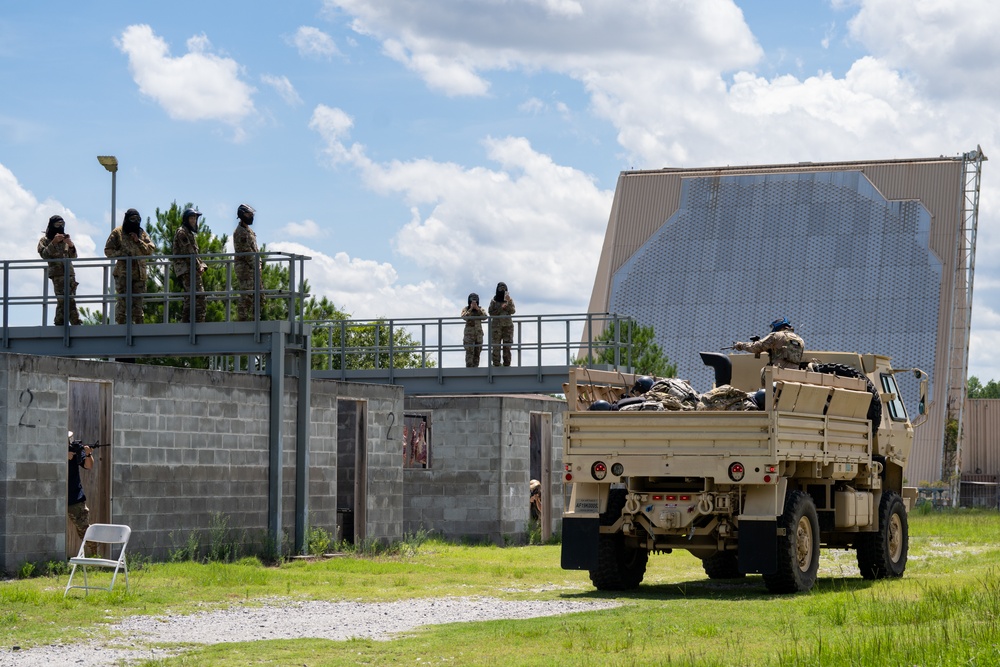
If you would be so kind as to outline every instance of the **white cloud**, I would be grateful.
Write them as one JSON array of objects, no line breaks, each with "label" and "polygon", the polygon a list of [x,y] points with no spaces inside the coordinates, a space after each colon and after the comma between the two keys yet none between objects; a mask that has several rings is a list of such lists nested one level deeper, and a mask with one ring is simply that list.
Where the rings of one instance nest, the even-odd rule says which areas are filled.
[{"label": "white cloud", "polygon": [[918,0],[902,3],[898,0],[864,0],[858,12],[849,23],[850,33],[874,55],[899,70],[914,72],[933,95],[969,94],[997,96],[996,88],[987,82],[1000,80],[1000,40],[996,39],[1000,18],[1000,5],[992,0],[966,0],[962,2],[950,2],[942,0]]},{"label": "white cloud", "polygon": [[309,26],[300,26],[290,40],[301,56],[328,59],[340,53],[333,39],[327,34],[317,28]]},{"label": "white cloud", "polygon": [[525,303],[585,310],[613,193],[599,189],[591,177],[575,169],[555,164],[549,156],[536,152],[524,137],[489,138],[483,142],[488,156],[499,168],[468,167],[429,160],[394,161],[383,164],[371,161],[360,144],[344,145],[350,127],[342,110],[322,107],[316,109],[311,126],[323,137],[326,152],[336,164],[348,163],[359,171],[366,185],[376,192],[400,194],[411,206],[411,219],[391,240],[396,254],[420,269],[441,291],[465,295],[469,291],[489,291],[500,280],[507,281],[515,298],[522,296]]},{"label": "white cloud", "polygon": [[[77,219],[73,212],[56,200],[38,201],[34,195],[22,187],[13,173],[0,163],[0,208],[4,213],[0,232],[0,257],[9,260],[34,260],[39,263],[29,265],[11,264],[10,294],[18,296],[40,296],[47,280],[45,267],[37,253],[37,242],[44,233],[50,216],[58,214],[64,218],[69,233],[81,258],[97,256],[97,245],[92,234],[95,230],[88,223]],[[101,294],[102,269],[96,262],[76,262],[76,274],[80,287],[77,294]],[[10,308],[12,321],[28,325],[37,325],[40,312],[36,306],[15,307]],[[104,239],[100,238],[102,252]]]},{"label": "white cloud", "polygon": [[277,76],[265,74],[260,77],[264,83],[272,87],[282,98],[286,103],[292,106],[300,105],[303,101],[289,79],[285,76]]},{"label": "white cloud", "polygon": [[281,233],[296,237],[315,238],[325,235],[325,233],[316,222],[310,219],[306,219],[300,223],[294,222],[290,222],[279,230]]},{"label": "white cloud", "polygon": [[306,277],[315,295],[324,296],[355,319],[427,317],[428,313],[439,313],[443,316],[457,315],[458,304],[442,297],[440,288],[430,279],[417,284],[399,283],[397,271],[389,263],[353,258],[341,251],[332,257],[294,242],[275,242],[267,245],[269,250],[307,255],[313,258],[306,264]]},{"label": "white cloud", "polygon": [[210,120],[221,121],[236,127],[254,111],[252,96],[256,90],[240,79],[241,67],[236,61],[209,52],[211,44],[204,35],[192,37],[187,41],[188,53],[179,57],[171,57],[168,44],[153,32],[149,25],[141,24],[127,27],[116,42],[119,49],[128,56],[130,70],[140,92],[156,101],[172,119],[189,121]]},{"label": "white cloud", "polygon": [[356,32],[380,40],[386,53],[422,77],[428,86],[449,95],[485,95],[490,87],[482,72],[520,67],[527,69],[541,68],[564,73],[583,80],[588,72],[642,71],[671,62],[700,70],[729,70],[754,63],[762,53],[742,19],[741,11],[729,0],[705,0],[695,3],[640,0],[623,4],[612,0],[511,0],[507,2],[467,2],[460,0],[324,0],[328,9],[338,9],[353,16],[352,27]]}]

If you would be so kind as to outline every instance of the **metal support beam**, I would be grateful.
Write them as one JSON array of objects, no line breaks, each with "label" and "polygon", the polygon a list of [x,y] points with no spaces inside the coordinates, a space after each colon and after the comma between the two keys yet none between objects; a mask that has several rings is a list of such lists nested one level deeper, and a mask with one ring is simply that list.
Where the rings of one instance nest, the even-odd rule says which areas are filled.
[{"label": "metal support beam", "polygon": [[280,335],[272,335],[271,340],[271,351],[267,363],[267,371],[270,377],[269,435],[268,535],[271,542],[272,556],[280,556],[282,548],[282,524],[281,519],[282,499],[283,421],[283,406],[285,337]]},{"label": "metal support beam", "polygon": [[295,507],[295,553],[306,554],[308,545],[309,479],[309,454],[311,433],[310,426],[311,398],[311,386],[310,367],[311,351],[310,336],[303,336],[304,349],[297,354],[298,370],[298,387],[295,446],[296,450]]}]

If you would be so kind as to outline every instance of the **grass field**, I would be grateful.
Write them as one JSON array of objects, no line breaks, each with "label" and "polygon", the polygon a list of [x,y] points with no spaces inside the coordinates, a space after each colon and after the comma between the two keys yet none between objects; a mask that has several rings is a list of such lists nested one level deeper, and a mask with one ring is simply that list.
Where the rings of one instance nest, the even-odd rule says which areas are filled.
[{"label": "grass field", "polygon": [[991,511],[912,513],[909,563],[904,579],[871,582],[860,579],[853,552],[823,551],[819,582],[809,594],[771,597],[757,575],[734,581],[708,581],[697,559],[683,553],[653,556],[641,589],[615,597],[593,590],[586,573],[559,569],[559,546],[504,548],[426,542],[409,555],[373,558],[338,558],[265,567],[252,560],[229,564],[176,563],[149,565],[133,573],[131,590],[62,598],[66,576],[7,581],[0,584],[0,647],[29,646],[102,635],[103,626],[127,615],[199,611],[240,601],[274,598],[379,601],[448,596],[487,596],[514,599],[618,599],[624,604],[615,609],[536,619],[429,626],[392,641],[281,640],[194,647],[180,656],[144,665],[185,666],[414,664],[419,665],[859,665],[986,666],[1000,664],[1000,514]]}]

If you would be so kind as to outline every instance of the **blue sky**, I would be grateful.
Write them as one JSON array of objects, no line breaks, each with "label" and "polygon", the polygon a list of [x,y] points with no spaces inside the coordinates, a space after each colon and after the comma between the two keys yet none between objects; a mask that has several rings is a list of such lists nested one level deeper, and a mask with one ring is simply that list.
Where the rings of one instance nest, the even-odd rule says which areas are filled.
[{"label": "blue sky", "polygon": [[[64,214],[82,254],[99,255],[110,224],[110,176],[95,160],[100,153],[119,157],[117,215],[134,206],[146,217],[174,202],[197,204],[213,232],[231,234],[241,201],[257,208],[257,235],[270,249],[308,253],[310,284],[356,317],[456,315],[470,290],[488,294],[499,279],[508,282],[521,314],[585,312],[618,174],[623,169],[958,155],[981,144],[989,157],[997,144],[1000,94],[1000,5],[986,0],[955,3],[938,0],[699,0],[314,0],[289,3],[203,2],[140,3],[110,0],[102,2],[4,2],[0,25],[0,258],[34,258],[34,243],[52,212]],[[996,269],[999,170],[984,164],[970,373],[1000,379],[1000,362],[992,351],[1000,339],[1000,271]]]}]

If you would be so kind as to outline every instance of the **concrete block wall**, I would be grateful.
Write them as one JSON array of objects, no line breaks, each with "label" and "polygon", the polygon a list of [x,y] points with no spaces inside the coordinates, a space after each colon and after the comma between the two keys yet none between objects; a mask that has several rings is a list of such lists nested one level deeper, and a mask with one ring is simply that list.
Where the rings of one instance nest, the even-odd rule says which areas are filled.
[{"label": "concrete block wall", "polygon": [[[68,417],[68,384],[71,378],[112,382],[113,391],[113,494],[112,521],[130,524],[134,530],[130,550],[161,560],[195,531],[205,545],[214,512],[228,516],[230,529],[262,541],[267,531],[269,378],[265,376],[48,357],[0,354],[0,535],[0,570],[11,572],[26,561],[62,560],[66,555],[66,476],[65,441]],[[336,398],[349,397],[368,401],[369,476],[381,496],[369,514],[369,534],[390,542],[402,537],[402,456],[385,439],[384,426],[402,421],[402,388],[315,380],[311,389],[310,521],[330,531],[336,524]],[[286,377],[283,404],[284,421],[282,507],[283,526],[291,539],[294,528],[296,382]],[[380,473],[374,465],[391,465],[397,470]],[[386,456],[392,448],[398,456]]]},{"label": "concrete block wall", "polygon": [[406,397],[406,412],[431,413],[430,468],[404,468],[404,532],[411,533],[424,529],[451,539],[467,539],[502,544],[508,541],[520,541],[526,534],[529,516],[528,510],[530,457],[529,433],[531,412],[548,412],[553,416],[551,440],[553,461],[552,490],[553,516],[561,516],[562,498],[561,476],[555,469],[561,458],[563,401],[545,397],[461,396]]}]

